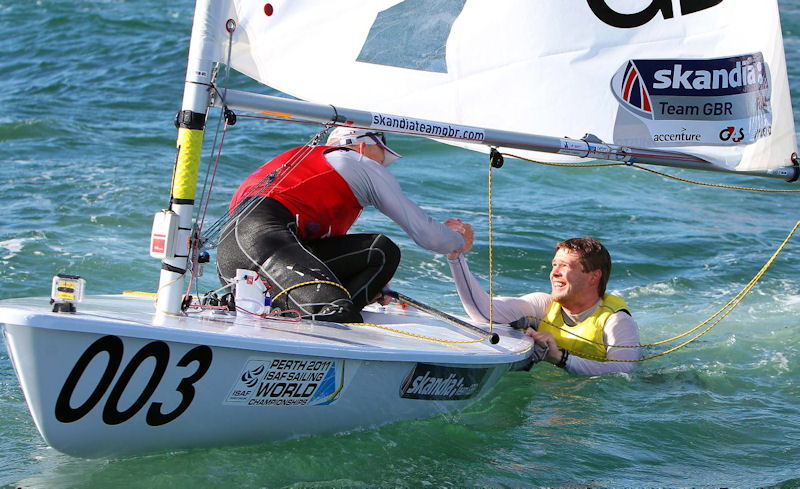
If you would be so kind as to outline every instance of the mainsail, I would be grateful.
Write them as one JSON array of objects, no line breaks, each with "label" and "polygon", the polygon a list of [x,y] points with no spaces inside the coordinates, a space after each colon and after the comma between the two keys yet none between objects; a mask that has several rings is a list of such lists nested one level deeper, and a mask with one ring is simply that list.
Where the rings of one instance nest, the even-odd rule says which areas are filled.
[{"label": "mainsail", "polygon": [[274,88],[307,101],[403,116],[383,123],[400,130],[420,119],[443,121],[454,125],[577,138],[589,132],[609,144],[678,151],[699,156],[727,170],[761,171],[790,166],[796,143],[777,2],[742,0],[587,0],[567,2],[560,0],[502,0],[374,0],[366,3],[347,0],[235,0],[217,3],[207,30],[218,46],[214,61],[228,63],[228,37],[224,20],[234,19],[230,64],[235,69]]}]

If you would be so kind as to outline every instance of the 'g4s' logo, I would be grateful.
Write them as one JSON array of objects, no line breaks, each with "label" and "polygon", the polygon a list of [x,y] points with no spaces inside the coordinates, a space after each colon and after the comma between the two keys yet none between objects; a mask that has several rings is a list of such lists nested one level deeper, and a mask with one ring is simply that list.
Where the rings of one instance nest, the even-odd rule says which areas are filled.
[{"label": "'g4s' logo", "polygon": [[[670,19],[674,17],[673,6],[673,0],[651,0],[650,5],[638,12],[634,13],[620,13],[609,7],[605,0],[586,0],[589,6],[596,17],[605,23],[614,27],[623,28],[630,28],[639,27],[651,21],[660,11],[664,19]],[[688,15],[718,5],[723,0],[680,0],[680,15]]]}]

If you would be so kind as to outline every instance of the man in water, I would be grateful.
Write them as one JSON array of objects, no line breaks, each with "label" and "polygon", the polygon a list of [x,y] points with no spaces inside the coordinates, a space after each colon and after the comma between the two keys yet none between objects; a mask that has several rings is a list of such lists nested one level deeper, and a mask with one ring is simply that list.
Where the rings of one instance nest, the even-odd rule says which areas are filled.
[{"label": "man in water", "polygon": [[[518,297],[495,297],[493,301],[493,320],[499,323],[509,323],[523,328],[536,343],[547,347],[546,361],[575,374],[594,375],[631,371],[640,357],[638,327],[622,298],[606,293],[606,286],[611,272],[611,258],[606,248],[597,240],[586,237],[566,240],[557,244],[550,274],[551,293],[534,292]],[[489,321],[489,297],[469,270],[466,260],[461,251],[448,254],[448,262],[455,281],[458,294],[466,311],[474,321]],[[449,219],[445,222],[464,234],[466,243],[463,251],[471,249],[473,238],[471,226],[456,219]]]},{"label": "man in water", "polygon": [[361,308],[380,297],[382,289],[390,280],[399,264],[401,250],[387,237],[380,234],[346,234],[365,206],[373,206],[395,222],[421,247],[442,254],[461,249],[465,245],[462,236],[444,224],[432,219],[418,206],[406,197],[395,178],[386,168],[400,156],[387,147],[383,133],[354,128],[339,127],[330,134],[326,145],[296,147],[270,160],[245,179],[232,198],[229,209],[232,219],[222,232],[217,254],[217,269],[222,284],[231,284],[238,269],[256,270],[271,287],[272,307],[281,310],[297,310],[302,317],[337,322],[362,322]]}]

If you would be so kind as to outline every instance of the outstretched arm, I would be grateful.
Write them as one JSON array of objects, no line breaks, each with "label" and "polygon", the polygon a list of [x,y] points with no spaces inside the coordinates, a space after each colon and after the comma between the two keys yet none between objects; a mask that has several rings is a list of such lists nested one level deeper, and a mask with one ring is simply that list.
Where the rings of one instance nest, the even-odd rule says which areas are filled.
[{"label": "outstretched arm", "polygon": [[[488,293],[484,290],[476,278],[470,271],[465,258],[459,254],[456,258],[448,261],[462,305],[472,320],[485,322],[489,321],[490,302]],[[492,302],[492,318],[495,323],[510,323],[524,317],[529,318],[541,317],[549,306],[549,295],[537,292],[518,297],[512,297],[496,296]]]},{"label": "outstretched arm", "polygon": [[328,161],[347,183],[361,206],[372,206],[391,219],[397,224],[421,247],[433,252],[445,254],[463,247],[463,237],[443,223],[433,219],[422,209],[405,195],[394,176],[382,165],[353,151],[336,151],[325,155]]}]

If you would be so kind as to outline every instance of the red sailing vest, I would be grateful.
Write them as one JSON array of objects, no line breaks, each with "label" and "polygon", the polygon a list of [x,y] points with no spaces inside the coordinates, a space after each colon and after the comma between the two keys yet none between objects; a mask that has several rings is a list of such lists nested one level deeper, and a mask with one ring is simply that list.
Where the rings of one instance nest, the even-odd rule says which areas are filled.
[{"label": "red sailing vest", "polygon": [[363,210],[346,181],[333,169],[324,156],[325,151],[332,148],[328,146],[315,146],[307,156],[284,167],[299,151],[310,148],[301,146],[282,153],[263,165],[244,180],[232,198],[229,209],[231,213],[241,200],[247,197],[268,196],[280,202],[295,216],[298,226],[298,239],[305,240],[345,234]]}]

